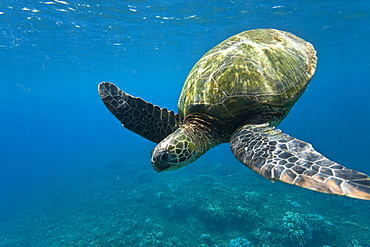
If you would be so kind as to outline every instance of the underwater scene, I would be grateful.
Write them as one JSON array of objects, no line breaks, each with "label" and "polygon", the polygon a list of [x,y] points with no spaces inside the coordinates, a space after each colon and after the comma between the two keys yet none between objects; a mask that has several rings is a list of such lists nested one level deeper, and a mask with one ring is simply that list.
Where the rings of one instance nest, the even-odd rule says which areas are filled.
[{"label": "underwater scene", "polygon": [[[54,246],[227,247],[295,247],[299,246],[340,247],[370,247],[370,201],[323,193],[266,178],[239,162],[234,156],[229,143],[218,144],[191,164],[177,170],[158,173],[152,168],[151,153],[157,144],[123,127],[102,102],[98,92],[98,83],[110,81],[129,94],[177,113],[177,103],[184,83],[191,69],[205,53],[226,39],[241,32],[254,29],[277,29],[291,33],[312,44],[318,53],[316,72],[303,94],[277,128],[289,135],[309,143],[325,157],[343,166],[370,175],[370,106],[369,101],[370,83],[370,2],[343,0],[222,0],[216,1],[196,0],[138,0],[134,1],[62,0],[2,0],[0,4],[0,114],[0,247]],[[304,187],[315,189],[316,185],[308,183]]]}]

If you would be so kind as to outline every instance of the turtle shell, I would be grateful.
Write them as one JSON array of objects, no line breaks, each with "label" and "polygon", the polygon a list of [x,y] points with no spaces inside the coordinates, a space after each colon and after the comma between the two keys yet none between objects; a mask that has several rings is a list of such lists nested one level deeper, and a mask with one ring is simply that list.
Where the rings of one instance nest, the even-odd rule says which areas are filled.
[{"label": "turtle shell", "polygon": [[317,58],[316,52],[311,44],[288,32],[271,29],[256,29],[240,33],[227,39],[210,50],[195,64],[188,76],[182,90],[178,103],[179,113],[182,118],[192,113],[201,113],[210,115],[226,121],[235,119],[252,109],[262,106],[267,106],[284,109],[288,112],[293,105],[305,90],[315,71]]}]

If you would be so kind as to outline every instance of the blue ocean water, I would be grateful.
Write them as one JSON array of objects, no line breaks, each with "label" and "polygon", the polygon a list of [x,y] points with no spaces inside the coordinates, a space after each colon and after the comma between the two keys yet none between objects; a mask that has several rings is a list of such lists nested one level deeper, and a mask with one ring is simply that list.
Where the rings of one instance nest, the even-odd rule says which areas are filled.
[{"label": "blue ocean water", "polygon": [[316,149],[331,159],[350,168],[370,174],[369,132],[370,108],[368,103],[370,87],[368,83],[370,76],[370,3],[366,1],[331,0],[213,1],[176,0],[98,1],[45,1],[5,0],[0,3],[0,68],[1,76],[0,105],[0,246],[248,246],[247,243],[257,246],[370,246],[370,202],[317,193],[282,183],[271,183],[234,160],[227,143],[214,148],[193,164],[172,173],[154,173],[150,163],[150,152],[154,144],[124,129],[102,104],[97,92],[97,84],[103,81],[111,81],[129,93],[176,112],[177,99],[184,81],[191,68],[205,52],[223,40],[241,31],[256,28],[275,28],[291,32],[312,43],[318,52],[318,69],[307,90],[280,126],[284,132],[313,144]]}]

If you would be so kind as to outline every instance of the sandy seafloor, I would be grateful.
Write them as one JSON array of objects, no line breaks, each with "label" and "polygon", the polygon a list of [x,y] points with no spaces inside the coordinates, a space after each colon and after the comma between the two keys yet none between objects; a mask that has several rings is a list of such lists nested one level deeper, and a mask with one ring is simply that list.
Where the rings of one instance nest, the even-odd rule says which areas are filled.
[{"label": "sandy seafloor", "polygon": [[192,1],[188,0],[158,1],[76,1],[43,1],[5,0],[0,3],[0,247],[33,246],[200,246],[206,247],[277,246],[363,247],[370,246],[370,202],[315,192],[279,182],[272,183],[239,163],[232,155],[227,143],[213,149],[194,163],[175,172],[156,173],[150,165],[150,152],[154,144],[122,128],[100,101],[96,88],[100,81],[112,81],[130,94],[175,111],[177,99],[184,81],[191,68],[204,53],[223,40],[241,31],[256,28],[275,28],[291,32],[311,42],[318,52],[318,66],[316,74],[302,97],[279,127],[286,133],[313,144],[315,148],[329,158],[347,167],[370,174],[370,135],[368,129],[370,110],[369,104],[370,52],[368,42],[370,38],[370,4],[366,1],[330,0],[264,1]]}]

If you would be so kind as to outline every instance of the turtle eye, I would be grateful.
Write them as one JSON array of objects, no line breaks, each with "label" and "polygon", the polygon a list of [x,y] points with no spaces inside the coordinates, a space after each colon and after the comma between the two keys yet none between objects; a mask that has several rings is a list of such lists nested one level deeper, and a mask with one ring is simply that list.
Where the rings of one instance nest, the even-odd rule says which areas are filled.
[{"label": "turtle eye", "polygon": [[169,158],[169,151],[165,150],[167,151],[164,151],[160,152],[158,156],[158,160],[161,162],[167,162]]}]

